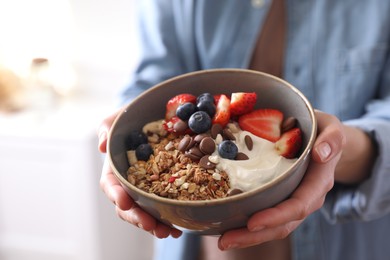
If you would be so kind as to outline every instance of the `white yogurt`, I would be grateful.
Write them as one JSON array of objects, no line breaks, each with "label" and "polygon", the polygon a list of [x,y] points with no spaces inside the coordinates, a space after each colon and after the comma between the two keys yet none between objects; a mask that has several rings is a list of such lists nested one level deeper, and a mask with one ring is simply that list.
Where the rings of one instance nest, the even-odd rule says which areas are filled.
[{"label": "white yogurt", "polygon": [[[217,151],[212,155],[218,157],[218,163],[216,167],[217,169],[225,171],[229,176],[231,189],[239,189],[243,191],[248,191],[263,185],[275,178],[281,174],[294,163],[298,159],[287,159],[277,154],[274,148],[274,143],[256,136],[249,132],[240,130],[238,133],[233,133],[236,139],[235,142],[239,151],[247,155],[250,159],[246,160],[233,160],[225,159],[219,156]],[[251,151],[247,149],[244,139],[247,134],[253,139],[253,148]]]}]

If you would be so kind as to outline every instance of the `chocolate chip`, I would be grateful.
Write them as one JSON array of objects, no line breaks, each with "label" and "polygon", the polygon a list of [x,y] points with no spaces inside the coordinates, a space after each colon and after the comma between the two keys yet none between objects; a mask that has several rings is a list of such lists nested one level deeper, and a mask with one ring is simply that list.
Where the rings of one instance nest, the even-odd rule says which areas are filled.
[{"label": "chocolate chip", "polygon": [[188,136],[186,136],[182,138],[178,145],[178,150],[180,150],[182,152],[186,151],[193,147],[195,144],[195,142],[192,137]]},{"label": "chocolate chip", "polygon": [[204,156],[204,155],[197,146],[195,146],[191,148],[185,152],[185,155],[190,158],[190,159],[194,161],[198,161],[200,158]]},{"label": "chocolate chip", "polygon": [[200,148],[196,146],[191,148],[187,151],[189,151],[191,153],[200,157],[201,157],[205,154],[199,149]]},{"label": "chocolate chip", "polygon": [[211,128],[211,136],[214,140],[216,138],[218,134],[222,133],[223,127],[219,124],[213,124]]},{"label": "chocolate chip", "polygon": [[208,157],[210,156],[208,155],[206,155],[202,157],[199,162],[199,165],[205,169],[214,169],[216,166],[217,165],[209,161]]},{"label": "chocolate chip", "polygon": [[233,189],[228,192],[228,196],[231,196],[243,193],[242,190],[236,188],[234,189]]},{"label": "chocolate chip", "polygon": [[215,142],[213,138],[209,137],[205,137],[200,143],[199,145],[199,149],[205,154],[210,155],[215,151]]},{"label": "chocolate chip", "polygon": [[233,141],[237,139],[235,137],[229,129],[225,128],[225,130],[224,128],[222,134],[225,140],[233,140]]},{"label": "chocolate chip", "polygon": [[182,152],[186,151],[188,146],[190,143],[192,138],[188,136],[186,136],[182,138],[178,145],[178,150],[180,150]]},{"label": "chocolate chip", "polygon": [[193,161],[199,161],[201,157],[194,154],[189,151],[186,151],[185,153],[185,157],[186,156],[192,160]]},{"label": "chocolate chip", "polygon": [[281,127],[282,133],[283,133],[289,130],[290,130],[295,127],[297,123],[297,119],[294,117],[289,117],[285,119],[282,124],[282,129]]},{"label": "chocolate chip", "polygon": [[235,158],[235,160],[248,160],[249,158],[247,155],[241,152],[238,152]]},{"label": "chocolate chip", "polygon": [[248,135],[247,134],[244,138],[244,139],[246,146],[250,152],[253,148],[253,142],[252,138]]},{"label": "chocolate chip", "polygon": [[196,142],[195,142],[193,137],[191,137],[190,136],[191,140],[186,149],[187,150],[188,150],[195,146]]},{"label": "chocolate chip", "polygon": [[185,131],[188,127],[188,125],[185,121],[179,120],[174,124],[173,128],[174,132],[181,132]]},{"label": "chocolate chip", "polygon": [[197,143],[200,143],[204,138],[210,136],[207,134],[199,134],[194,137],[194,141]]}]

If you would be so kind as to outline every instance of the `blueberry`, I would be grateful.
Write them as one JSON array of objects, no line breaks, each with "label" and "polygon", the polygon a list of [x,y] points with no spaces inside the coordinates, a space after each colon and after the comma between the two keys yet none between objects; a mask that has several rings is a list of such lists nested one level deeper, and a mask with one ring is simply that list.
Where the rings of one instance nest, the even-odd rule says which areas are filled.
[{"label": "blueberry", "polygon": [[202,93],[204,94],[200,94],[197,98],[196,103],[197,101],[197,104],[202,101],[211,102],[209,103],[214,103],[214,96],[212,94],[208,93]]},{"label": "blueberry", "polygon": [[135,153],[138,160],[147,161],[152,153],[153,153],[153,150],[150,144],[141,144],[136,148]]},{"label": "blueberry", "polygon": [[212,117],[214,116],[216,111],[216,107],[213,100],[213,102],[211,102],[206,100],[202,100],[197,103],[197,108],[199,111],[203,111],[209,114],[210,117]]},{"label": "blueberry", "polygon": [[177,108],[176,112],[176,116],[180,118],[181,120],[186,121],[189,119],[192,114],[196,111],[196,107],[193,103],[187,102],[183,104],[182,104]]},{"label": "blueberry", "polygon": [[236,156],[238,152],[238,148],[235,143],[229,140],[225,140],[218,145],[218,149],[219,155],[223,158],[232,160],[235,159]]},{"label": "blueberry", "polygon": [[188,124],[189,128],[194,132],[198,134],[203,133],[207,131],[211,128],[211,124],[212,124],[210,116],[205,112],[203,111],[198,111],[191,115],[191,116],[189,119]]},{"label": "blueberry", "polygon": [[125,142],[126,148],[129,150],[135,150],[139,145],[143,144],[148,143],[148,139],[146,135],[144,133],[137,130],[132,130],[134,131],[131,131]]}]

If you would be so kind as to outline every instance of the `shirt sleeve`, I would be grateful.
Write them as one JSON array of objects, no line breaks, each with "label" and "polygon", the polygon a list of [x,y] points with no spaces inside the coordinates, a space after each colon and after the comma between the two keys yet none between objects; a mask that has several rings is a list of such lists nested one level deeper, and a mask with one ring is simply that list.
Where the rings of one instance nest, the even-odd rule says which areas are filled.
[{"label": "shirt sleeve", "polygon": [[[182,1],[186,3],[180,1],[150,0],[143,0],[136,3],[137,11],[137,42],[140,53],[137,55],[139,58],[136,65],[135,70],[132,74],[128,85],[121,94],[123,104],[128,102],[147,89],[162,81],[167,79],[189,71],[196,70],[196,54],[188,52],[195,49],[188,46],[182,46],[186,43],[193,44],[191,31],[184,31],[183,28],[192,28],[185,24],[191,21],[188,15],[192,1]],[[188,42],[182,42],[184,38]]]},{"label": "shirt sleeve", "polygon": [[369,103],[366,107],[366,112],[364,116],[358,119],[350,120],[343,123],[359,128],[366,132],[376,144],[378,154],[371,174],[369,178],[356,186],[348,187],[342,185],[336,184],[332,190],[327,196],[322,212],[329,221],[333,223],[357,220],[369,221],[390,213],[390,60],[388,53],[387,63],[384,67],[382,76],[379,80],[378,98]]}]

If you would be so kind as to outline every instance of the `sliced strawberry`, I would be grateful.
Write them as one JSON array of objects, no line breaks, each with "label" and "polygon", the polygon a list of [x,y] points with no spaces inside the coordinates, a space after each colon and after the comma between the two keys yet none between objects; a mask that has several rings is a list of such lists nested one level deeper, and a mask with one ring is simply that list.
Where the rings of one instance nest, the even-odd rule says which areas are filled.
[{"label": "sliced strawberry", "polygon": [[283,119],[283,114],[281,111],[274,109],[258,109],[253,111],[246,114],[240,116],[238,120],[239,125],[242,130],[248,131],[257,136],[263,138],[272,142],[276,142],[280,138],[281,132],[281,126]]},{"label": "sliced strawberry", "polygon": [[302,134],[300,128],[294,128],[282,134],[281,138],[275,143],[275,148],[277,153],[282,156],[286,158],[295,158],[300,150],[302,145]]},{"label": "sliced strawberry", "polygon": [[212,120],[212,124],[219,124],[223,127],[227,125],[227,124],[230,120],[230,100],[226,95],[222,94],[221,94],[218,99],[218,102],[216,106],[216,112]]},{"label": "sliced strawberry", "polygon": [[257,94],[254,92],[246,93],[248,92],[236,92],[231,94],[231,98],[230,109],[232,115],[241,115],[253,111],[255,105],[257,100]]},{"label": "sliced strawberry", "polygon": [[169,120],[165,120],[163,124],[164,129],[168,132],[171,133],[178,134],[176,135],[187,134],[191,134],[192,132],[188,127],[188,126],[187,122],[182,121],[181,119],[176,116],[174,116]]},{"label": "sliced strawberry", "polygon": [[168,121],[173,117],[176,116],[176,110],[178,106],[187,102],[194,103],[195,105],[196,101],[196,96],[195,96],[191,94],[180,94],[173,97],[168,101],[166,105],[166,109],[165,120]]},{"label": "sliced strawberry", "polygon": [[217,94],[215,95],[214,96],[214,101],[215,105],[217,105],[220,98],[222,94]]}]

